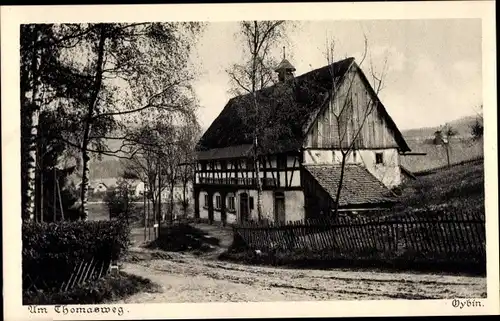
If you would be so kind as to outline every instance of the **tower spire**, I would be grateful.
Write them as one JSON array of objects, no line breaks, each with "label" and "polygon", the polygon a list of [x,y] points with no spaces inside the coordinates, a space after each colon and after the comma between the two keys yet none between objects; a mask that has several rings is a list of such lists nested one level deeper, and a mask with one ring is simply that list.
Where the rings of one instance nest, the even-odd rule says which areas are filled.
[{"label": "tower spire", "polygon": [[280,82],[284,82],[290,79],[291,79],[295,78],[293,74],[296,69],[295,68],[286,58],[286,49],[284,45],[283,48],[283,59],[279,65],[275,70],[278,74],[278,78]]}]

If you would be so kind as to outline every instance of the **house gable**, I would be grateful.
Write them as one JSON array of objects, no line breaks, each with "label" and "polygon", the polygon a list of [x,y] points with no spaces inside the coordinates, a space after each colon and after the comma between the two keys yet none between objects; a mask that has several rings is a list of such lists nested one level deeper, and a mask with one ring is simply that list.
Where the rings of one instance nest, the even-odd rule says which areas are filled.
[{"label": "house gable", "polygon": [[[353,147],[360,149],[396,148],[403,152],[410,150],[399,130],[372,88],[363,72],[354,61],[348,71],[342,79],[338,88],[327,104],[319,111],[314,120],[310,121],[310,125],[306,130],[307,134],[304,143],[303,148],[335,149]],[[355,138],[355,144],[351,144]]]}]

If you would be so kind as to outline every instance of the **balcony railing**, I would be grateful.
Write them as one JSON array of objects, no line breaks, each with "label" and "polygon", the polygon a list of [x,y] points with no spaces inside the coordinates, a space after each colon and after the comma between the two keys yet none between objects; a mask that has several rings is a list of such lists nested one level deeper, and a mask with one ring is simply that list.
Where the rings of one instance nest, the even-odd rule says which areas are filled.
[{"label": "balcony railing", "polygon": [[[213,178],[199,177],[199,184],[220,185],[228,185],[249,186],[257,186],[257,178]],[[261,183],[263,187],[272,187],[276,186],[276,179],[270,178],[262,178]]]}]

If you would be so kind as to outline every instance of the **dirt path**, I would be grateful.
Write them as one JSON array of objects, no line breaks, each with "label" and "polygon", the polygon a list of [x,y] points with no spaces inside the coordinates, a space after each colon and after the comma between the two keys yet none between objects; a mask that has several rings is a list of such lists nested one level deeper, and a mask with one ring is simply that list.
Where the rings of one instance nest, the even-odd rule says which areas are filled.
[{"label": "dirt path", "polygon": [[229,302],[339,300],[398,299],[426,299],[469,298],[486,297],[486,278],[477,277],[400,273],[388,273],[363,271],[289,269],[243,265],[215,260],[211,258],[196,257],[190,254],[167,253],[160,259],[149,259],[131,263],[124,263],[122,269],[126,272],[148,278],[162,286],[159,293],[139,293],[117,303]]}]

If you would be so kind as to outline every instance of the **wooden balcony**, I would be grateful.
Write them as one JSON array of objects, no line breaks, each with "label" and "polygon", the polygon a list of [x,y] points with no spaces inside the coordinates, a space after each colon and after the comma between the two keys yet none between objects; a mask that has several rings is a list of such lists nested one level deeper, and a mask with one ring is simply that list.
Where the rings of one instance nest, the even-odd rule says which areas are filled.
[{"label": "wooden balcony", "polygon": [[[199,177],[199,184],[216,185],[225,185],[238,186],[257,187],[257,178],[213,178]],[[261,181],[262,187],[273,187],[277,186],[276,183],[276,179],[270,178],[262,178]]]}]

